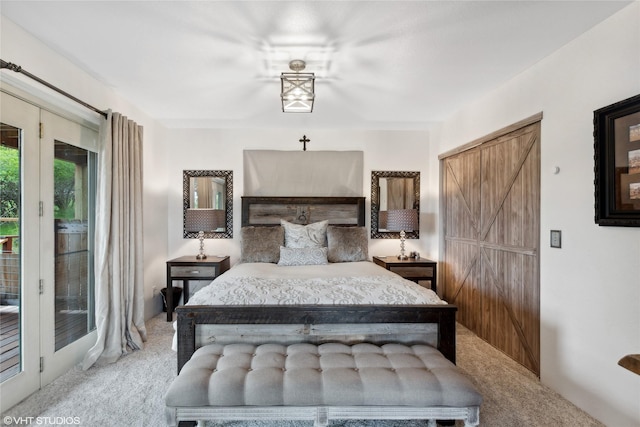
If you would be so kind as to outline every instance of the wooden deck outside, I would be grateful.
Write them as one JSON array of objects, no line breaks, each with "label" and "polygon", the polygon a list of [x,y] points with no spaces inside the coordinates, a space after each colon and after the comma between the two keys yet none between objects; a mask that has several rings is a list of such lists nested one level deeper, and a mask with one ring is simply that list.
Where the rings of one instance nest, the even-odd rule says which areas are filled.
[{"label": "wooden deck outside", "polygon": [[19,315],[16,309],[16,312],[0,312],[0,382],[2,382],[19,372],[20,366],[19,342],[20,340]]},{"label": "wooden deck outside", "polygon": [[[88,299],[88,245],[87,222],[79,220],[55,220],[55,352],[91,332],[87,320],[87,310],[91,308]],[[16,305],[20,298],[20,267],[19,236],[0,236],[0,382],[20,372],[20,323],[19,309]],[[18,219],[2,218],[3,221]]]},{"label": "wooden deck outside", "polygon": [[57,312],[55,316],[56,320],[55,333],[56,351],[61,349],[87,334],[90,331],[87,324],[87,312]]},{"label": "wooden deck outside", "polygon": [[[20,372],[20,337],[19,316],[16,306],[16,311],[6,311],[0,312],[0,383]],[[87,314],[84,312],[57,312],[55,316],[55,333],[56,351],[75,341],[85,335],[89,332],[87,325]]]}]

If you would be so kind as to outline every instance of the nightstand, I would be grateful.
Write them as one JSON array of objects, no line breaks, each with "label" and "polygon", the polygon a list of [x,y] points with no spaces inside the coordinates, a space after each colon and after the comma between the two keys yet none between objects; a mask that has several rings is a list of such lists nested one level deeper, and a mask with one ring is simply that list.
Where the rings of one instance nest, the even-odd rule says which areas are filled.
[{"label": "nightstand", "polygon": [[423,286],[431,289],[437,293],[437,262],[423,258],[410,258],[402,261],[395,256],[380,257],[382,256],[373,256],[374,263],[407,279],[415,282]]},{"label": "nightstand", "polygon": [[166,262],[167,273],[166,278],[166,284],[167,290],[166,295],[167,317],[167,321],[172,321],[173,317],[173,299],[172,282],[175,280],[182,280],[183,284],[183,295],[185,305],[188,301],[189,297],[189,280],[203,280],[210,281],[226,271],[230,268],[230,260],[229,256],[220,257],[210,256],[202,260],[196,259],[196,256],[184,256]]}]

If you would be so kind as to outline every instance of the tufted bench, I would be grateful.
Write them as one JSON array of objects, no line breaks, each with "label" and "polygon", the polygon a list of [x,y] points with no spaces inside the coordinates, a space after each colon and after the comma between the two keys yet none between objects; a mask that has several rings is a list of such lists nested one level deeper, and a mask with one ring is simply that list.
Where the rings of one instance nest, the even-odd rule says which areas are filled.
[{"label": "tufted bench", "polygon": [[429,419],[429,425],[435,425],[435,419],[463,419],[466,427],[479,424],[479,408],[482,398],[469,379],[438,351],[427,345],[386,344],[381,346],[365,343],[350,345],[331,343],[317,345],[303,343],[290,345],[270,344],[213,344],[202,347],[196,351],[169,388],[165,397],[167,421],[173,427],[177,421],[263,419],[315,420],[315,426],[326,426],[329,419]]}]

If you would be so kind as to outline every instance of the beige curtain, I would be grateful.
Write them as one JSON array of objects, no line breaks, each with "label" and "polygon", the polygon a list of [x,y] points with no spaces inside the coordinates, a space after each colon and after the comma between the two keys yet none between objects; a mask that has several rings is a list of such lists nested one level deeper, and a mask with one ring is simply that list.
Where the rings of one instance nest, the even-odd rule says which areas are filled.
[{"label": "beige curtain", "polygon": [[[197,208],[214,208],[213,203],[211,195],[212,191],[212,181],[211,177],[200,177],[196,179],[198,184],[197,187],[198,201]],[[192,207],[195,205],[191,205]]]},{"label": "beige curtain", "polygon": [[95,363],[114,363],[122,355],[141,348],[146,340],[146,331],[144,323],[142,201],[142,146],[143,128],[120,114],[109,111],[107,119],[103,122],[99,132],[100,146],[99,156],[95,246],[95,273],[97,342],[86,355],[83,364],[83,369],[87,369]]}]

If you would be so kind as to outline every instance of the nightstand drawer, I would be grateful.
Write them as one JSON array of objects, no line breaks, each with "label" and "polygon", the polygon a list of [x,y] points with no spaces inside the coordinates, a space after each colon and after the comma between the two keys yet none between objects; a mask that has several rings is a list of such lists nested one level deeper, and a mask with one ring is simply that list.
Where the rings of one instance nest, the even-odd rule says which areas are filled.
[{"label": "nightstand drawer", "polygon": [[188,278],[209,277],[214,277],[216,274],[216,266],[171,266],[171,277],[184,277]]},{"label": "nightstand drawer", "polygon": [[433,267],[407,266],[390,266],[389,270],[403,277],[433,277]]}]

